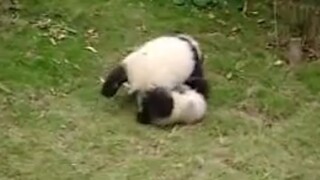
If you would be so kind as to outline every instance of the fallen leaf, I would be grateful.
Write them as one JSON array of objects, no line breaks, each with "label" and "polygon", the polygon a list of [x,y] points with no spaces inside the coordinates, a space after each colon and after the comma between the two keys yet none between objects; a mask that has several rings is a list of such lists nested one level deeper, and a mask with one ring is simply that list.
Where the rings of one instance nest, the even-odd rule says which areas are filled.
[{"label": "fallen leaf", "polygon": [[64,124],[63,124],[61,125],[60,126],[61,129],[66,129],[68,127]]},{"label": "fallen leaf", "polygon": [[246,66],[246,62],[244,61],[238,61],[235,66],[235,69],[238,71],[242,71],[245,66]]},{"label": "fallen leaf", "polygon": [[278,61],[275,61],[273,65],[276,66],[280,66],[284,65],[284,61],[280,60],[276,60]]},{"label": "fallen leaf", "polygon": [[203,157],[200,156],[196,156],[195,159],[197,163],[198,163],[200,167],[204,165],[205,161]]},{"label": "fallen leaf", "polygon": [[142,25],[137,27],[138,30],[143,32],[147,32],[147,29],[145,25],[143,23]]},{"label": "fallen leaf", "polygon": [[105,81],[105,79],[101,77],[99,77],[99,79],[100,83],[104,83]]},{"label": "fallen leaf", "polygon": [[64,34],[60,33],[62,34],[57,34],[56,38],[59,40],[62,40],[66,38],[66,34]]},{"label": "fallen leaf", "polygon": [[55,38],[49,38],[50,41],[52,45],[57,45],[57,42],[53,39]]},{"label": "fallen leaf", "polygon": [[87,31],[88,34],[92,34],[96,31],[94,30],[96,29],[92,28],[88,30]]},{"label": "fallen leaf", "polygon": [[77,34],[77,31],[76,30],[69,27],[64,27],[65,30],[73,34]]},{"label": "fallen leaf", "polygon": [[78,70],[81,70],[80,66],[76,64],[72,64],[73,67]]},{"label": "fallen leaf", "polygon": [[216,16],[212,13],[209,13],[208,16],[209,19],[214,19],[215,17]]},{"label": "fallen leaf", "polygon": [[257,11],[252,11],[254,12],[250,12],[250,14],[254,15],[258,15],[260,13]]},{"label": "fallen leaf", "polygon": [[67,59],[62,60],[65,62],[63,63],[70,64],[70,61]]},{"label": "fallen leaf", "polygon": [[227,79],[229,80],[233,77],[233,73],[231,72],[229,72],[226,76]]},{"label": "fallen leaf", "polygon": [[145,4],[142,2],[141,3],[140,1],[139,6],[143,8],[145,7]]},{"label": "fallen leaf", "polygon": [[45,111],[41,111],[41,112],[38,117],[39,118],[41,119],[45,117],[46,116],[46,112]]},{"label": "fallen leaf", "polygon": [[92,46],[88,46],[84,48],[94,53],[95,53],[99,52],[94,48]]},{"label": "fallen leaf", "polygon": [[49,27],[52,21],[52,20],[48,18],[46,19],[42,19],[38,21],[34,24],[34,26],[39,28],[40,29],[45,29]]},{"label": "fallen leaf", "polygon": [[88,30],[87,29],[86,36],[92,38],[97,38],[99,35],[96,29],[92,28]]},{"label": "fallen leaf", "polygon": [[230,30],[235,33],[235,32],[239,32],[241,29],[241,28],[237,26],[235,27],[234,27]]},{"label": "fallen leaf", "polygon": [[233,36],[228,36],[228,39],[231,40],[235,40],[237,38]]},{"label": "fallen leaf", "polygon": [[54,88],[50,88],[49,91],[51,94],[51,95],[56,96],[58,94],[56,90]]},{"label": "fallen leaf", "polygon": [[226,22],[220,19],[216,20],[216,22],[224,26],[228,25],[227,24]]},{"label": "fallen leaf", "polygon": [[0,91],[2,91],[8,94],[11,94],[12,91],[5,85],[4,84],[0,82]]},{"label": "fallen leaf", "polygon": [[257,20],[258,25],[259,24],[262,24],[266,22],[266,20],[264,19],[261,19]]},{"label": "fallen leaf", "polygon": [[182,168],[184,165],[181,163],[178,163],[171,165],[175,168]]}]

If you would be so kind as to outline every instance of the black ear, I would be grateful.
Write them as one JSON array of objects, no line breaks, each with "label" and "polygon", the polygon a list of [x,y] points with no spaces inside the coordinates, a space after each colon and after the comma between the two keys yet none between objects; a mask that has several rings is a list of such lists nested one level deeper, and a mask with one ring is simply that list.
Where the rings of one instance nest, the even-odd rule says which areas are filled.
[{"label": "black ear", "polygon": [[165,118],[170,116],[174,107],[172,95],[164,89],[160,88],[156,88],[156,89],[150,91],[146,93],[146,94],[142,99],[142,109],[141,111],[137,113],[137,120],[139,123],[146,124],[151,124],[154,119],[155,121],[155,118]]},{"label": "black ear", "polygon": [[187,85],[191,87],[191,89],[193,89],[204,96],[205,99],[208,99],[209,97],[209,86],[207,80],[203,78],[192,77],[188,79],[185,83]]},{"label": "black ear", "polygon": [[165,118],[170,116],[174,107],[173,102],[174,104],[173,99],[170,92],[163,88],[156,88],[147,93],[147,94],[146,98],[148,102],[148,108],[151,115],[151,116],[159,118]]},{"label": "black ear", "polygon": [[101,92],[102,95],[109,98],[115,95],[122,84],[127,81],[127,75],[124,67],[120,65],[118,65],[118,66],[111,70],[111,71],[107,76],[103,85]]}]

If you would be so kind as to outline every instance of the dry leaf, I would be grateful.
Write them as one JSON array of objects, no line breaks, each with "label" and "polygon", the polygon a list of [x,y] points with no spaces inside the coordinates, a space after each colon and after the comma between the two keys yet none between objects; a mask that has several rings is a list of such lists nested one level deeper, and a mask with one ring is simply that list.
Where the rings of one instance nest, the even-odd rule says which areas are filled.
[{"label": "dry leaf", "polygon": [[66,38],[66,34],[60,33],[61,34],[57,34],[56,38],[59,40],[62,40]]},{"label": "dry leaf", "polygon": [[43,35],[49,38],[49,40],[53,45],[57,45],[59,41],[66,39],[69,36],[67,35],[76,34],[77,32],[77,31],[67,26],[66,23],[62,22],[56,22],[49,18],[44,18],[34,23],[34,26],[43,31]]},{"label": "dry leaf", "polygon": [[6,86],[2,83],[0,81],[0,91],[2,91],[8,94],[10,94],[12,91]]},{"label": "dry leaf", "polygon": [[260,13],[257,11],[254,11],[249,13],[252,15],[258,15]]},{"label": "dry leaf", "polygon": [[100,84],[101,82],[103,84],[105,81],[105,79],[101,77],[99,77]]},{"label": "dry leaf", "polygon": [[52,45],[57,45],[57,42],[53,39],[55,38],[49,38],[50,41]]},{"label": "dry leaf", "polygon": [[99,36],[97,31],[93,28],[92,28],[88,30],[87,31],[85,35],[87,38],[98,38],[98,36]]},{"label": "dry leaf", "polygon": [[64,124],[63,124],[61,125],[60,126],[61,129],[66,129],[68,127]]},{"label": "dry leaf", "polygon": [[184,165],[181,163],[176,163],[172,165],[174,168],[182,168]]},{"label": "dry leaf", "polygon": [[92,34],[96,31],[94,30],[96,29],[92,28],[88,30],[87,31],[88,34]]},{"label": "dry leaf", "polygon": [[212,13],[209,13],[208,16],[209,19],[214,19],[215,17],[216,16]]},{"label": "dry leaf", "polygon": [[227,79],[229,80],[233,77],[233,73],[231,72],[229,72],[226,76]]},{"label": "dry leaf", "polygon": [[264,19],[261,19],[257,20],[258,25],[259,24],[262,24],[266,22],[266,20]]},{"label": "dry leaf", "polygon": [[80,66],[76,64],[72,64],[73,67],[78,70],[81,70]]},{"label": "dry leaf", "polygon": [[45,111],[41,111],[41,112],[38,117],[39,118],[41,119],[45,117],[46,116],[46,112]]},{"label": "dry leaf", "polygon": [[219,18],[216,22],[224,26],[228,25],[227,24],[226,22],[220,19]]},{"label": "dry leaf", "polygon": [[64,27],[65,30],[73,34],[77,34],[77,31],[76,30],[69,27]]},{"label": "dry leaf", "polygon": [[204,158],[200,156],[196,156],[195,158],[196,162],[200,165],[198,166],[202,166],[206,163],[205,162]]},{"label": "dry leaf", "polygon": [[84,48],[94,53],[95,53],[99,52],[94,48],[92,46],[88,46]]},{"label": "dry leaf", "polygon": [[284,61],[280,60],[278,60],[274,62],[274,66],[280,66],[284,65]]},{"label": "dry leaf", "polygon": [[235,33],[235,32],[239,32],[241,29],[242,28],[235,26],[237,27],[234,27],[230,30]]}]

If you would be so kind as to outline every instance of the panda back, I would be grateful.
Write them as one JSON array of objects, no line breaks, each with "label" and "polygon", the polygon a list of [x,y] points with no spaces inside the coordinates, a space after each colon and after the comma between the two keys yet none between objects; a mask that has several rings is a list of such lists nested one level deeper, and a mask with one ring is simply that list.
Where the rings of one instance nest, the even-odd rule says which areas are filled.
[{"label": "panda back", "polygon": [[134,90],[146,90],[151,88],[154,86],[160,86],[172,89],[176,84],[180,84],[184,82],[191,74],[193,70],[195,63],[193,59],[193,55],[187,42],[183,41],[176,37],[161,37],[150,41],[144,44],[141,48],[134,52],[130,54],[124,59],[123,63],[126,68],[127,73],[129,82],[131,86]]}]

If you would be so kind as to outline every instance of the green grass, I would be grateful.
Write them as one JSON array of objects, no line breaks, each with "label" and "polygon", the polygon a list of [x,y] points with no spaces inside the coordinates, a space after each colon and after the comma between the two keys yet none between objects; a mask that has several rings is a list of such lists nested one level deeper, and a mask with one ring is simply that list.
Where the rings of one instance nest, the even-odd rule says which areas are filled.
[{"label": "green grass", "polygon": [[[18,19],[12,19],[9,13],[0,10],[0,160],[0,180],[69,179],[118,179],[183,180],[188,179],[215,180],[242,179],[317,180],[320,176],[320,130],[319,81],[319,62],[306,65],[288,73],[287,68],[273,66],[275,59],[271,52],[265,50],[265,40],[268,29],[259,28],[256,22],[260,15],[254,18],[245,18],[232,7],[227,15],[225,9],[201,10],[184,6],[174,6],[170,0],[155,1],[111,0],[78,1],[72,0],[58,1],[22,0]],[[204,122],[196,125],[164,130],[149,126],[144,126],[135,122],[135,108],[121,92],[117,97],[108,100],[100,96],[99,77],[119,61],[129,49],[149,39],[176,30],[184,31],[194,36],[199,40],[206,55],[205,64],[206,74],[210,80],[211,94],[208,113]],[[51,30],[74,29],[64,32],[67,38],[53,45],[45,34]],[[44,29],[34,25],[44,21],[51,18],[51,23]],[[236,26],[241,27],[241,31],[230,37],[231,29]],[[94,47],[99,53],[93,53],[84,48],[89,45]],[[216,16],[214,20],[208,16],[210,11]],[[87,34],[89,29],[95,29],[96,33]],[[224,20],[226,25],[219,24],[218,19]],[[56,39],[59,34],[50,36]]]}]

